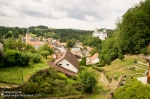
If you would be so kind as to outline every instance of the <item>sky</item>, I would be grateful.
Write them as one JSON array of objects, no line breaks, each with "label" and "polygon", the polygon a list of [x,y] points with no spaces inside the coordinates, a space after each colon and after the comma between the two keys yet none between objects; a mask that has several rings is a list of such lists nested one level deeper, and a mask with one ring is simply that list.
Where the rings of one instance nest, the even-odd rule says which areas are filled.
[{"label": "sky", "polygon": [[0,0],[0,26],[19,27],[27,27],[25,28],[32,26],[44,25],[53,28],[67,28],[87,30],[93,30],[96,28],[98,28],[115,29],[116,25],[115,25],[117,18],[121,17],[127,10],[140,2],[142,0]]}]

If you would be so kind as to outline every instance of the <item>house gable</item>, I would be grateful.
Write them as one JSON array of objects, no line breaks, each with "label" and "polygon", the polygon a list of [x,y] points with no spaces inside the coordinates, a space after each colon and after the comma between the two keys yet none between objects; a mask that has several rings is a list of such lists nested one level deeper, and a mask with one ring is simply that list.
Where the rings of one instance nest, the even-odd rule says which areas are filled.
[{"label": "house gable", "polygon": [[48,64],[53,67],[57,69],[57,70],[70,76],[77,76],[79,68],[78,61],[78,60],[74,54],[73,56],[73,52],[72,54],[68,49],[66,52],[65,50],[65,53],[60,57],[53,62],[49,61]]},{"label": "house gable", "polygon": [[57,65],[67,69],[73,72],[77,73],[78,71],[78,69],[72,64],[67,60],[65,59],[63,59],[57,63]]}]

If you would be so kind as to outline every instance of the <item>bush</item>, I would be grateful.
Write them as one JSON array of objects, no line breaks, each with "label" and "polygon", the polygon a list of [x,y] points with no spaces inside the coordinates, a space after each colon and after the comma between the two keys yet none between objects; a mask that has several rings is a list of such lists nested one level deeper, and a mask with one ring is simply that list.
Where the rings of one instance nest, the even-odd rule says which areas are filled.
[{"label": "bush", "polygon": [[27,53],[22,53],[21,56],[22,56],[22,60],[20,64],[21,66],[25,66],[29,65],[30,58],[29,55],[25,54]]},{"label": "bush", "polygon": [[64,86],[66,82],[65,80],[61,80],[58,79],[54,80],[53,84],[57,86],[59,86],[64,87]]},{"label": "bush", "polygon": [[58,73],[58,78],[61,80],[67,80],[67,76],[64,74],[58,72],[57,75]]},{"label": "bush", "polygon": [[30,57],[30,61],[34,63],[39,63],[41,60],[42,59],[40,55],[36,54],[28,53],[28,54]]},{"label": "bush", "polygon": [[84,70],[85,68],[85,66],[80,66],[80,71]]},{"label": "bush", "polygon": [[82,91],[82,87],[80,83],[79,82],[75,82],[73,85],[74,88],[79,91]]},{"label": "bush", "polygon": [[76,80],[78,80],[78,77],[74,76],[72,76],[71,79]]},{"label": "bush", "polygon": [[4,64],[3,65],[7,67],[16,66],[14,65],[23,66],[27,66],[29,63],[29,56],[27,54],[19,52],[19,51],[7,49],[5,53],[4,54]]},{"label": "bush", "polygon": [[35,63],[39,63],[41,60],[42,59],[40,55],[36,54],[34,54],[33,61]]},{"label": "bush", "polygon": [[24,87],[24,92],[27,94],[33,94],[38,93],[38,83],[32,81],[28,81],[30,82],[25,83],[23,87]]},{"label": "bush", "polygon": [[48,94],[52,93],[52,89],[51,84],[50,84],[46,82],[42,84],[38,87],[40,87],[39,90],[41,92],[48,93]]},{"label": "bush", "polygon": [[100,72],[103,72],[105,70],[103,68],[96,66],[92,66],[92,68]]}]

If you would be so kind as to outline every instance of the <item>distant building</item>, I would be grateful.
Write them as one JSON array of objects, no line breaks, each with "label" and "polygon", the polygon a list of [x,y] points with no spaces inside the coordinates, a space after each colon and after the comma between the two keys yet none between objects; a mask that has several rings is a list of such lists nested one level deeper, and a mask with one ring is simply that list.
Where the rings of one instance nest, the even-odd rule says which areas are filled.
[{"label": "distant building", "polygon": [[43,42],[42,40],[41,42],[39,37],[37,38],[32,38],[30,35],[29,31],[28,29],[26,35],[23,39],[23,43],[24,42],[27,44],[31,44],[34,48],[35,46],[36,51],[40,46],[42,46],[46,43],[44,42],[45,40],[43,37]]},{"label": "distant building", "polygon": [[92,35],[94,37],[99,37],[99,39],[104,40],[107,38],[107,33],[105,27],[104,30],[101,32],[100,33],[96,27]]}]

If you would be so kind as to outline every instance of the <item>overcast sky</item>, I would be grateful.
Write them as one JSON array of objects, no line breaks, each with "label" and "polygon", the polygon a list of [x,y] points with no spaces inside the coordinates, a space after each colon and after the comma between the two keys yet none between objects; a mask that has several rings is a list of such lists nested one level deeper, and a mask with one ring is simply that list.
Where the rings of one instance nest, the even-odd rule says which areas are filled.
[{"label": "overcast sky", "polygon": [[140,0],[0,0],[0,26],[7,26],[14,27],[16,26],[21,27],[25,27],[41,25],[45,25],[49,27],[56,28],[71,28],[75,29],[94,30],[95,28],[99,28],[114,29],[115,27],[115,22],[117,18],[122,16],[127,10],[136,4],[138,4]]}]

